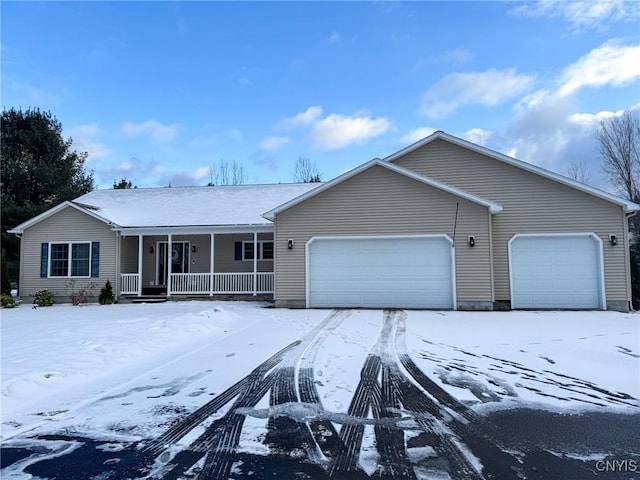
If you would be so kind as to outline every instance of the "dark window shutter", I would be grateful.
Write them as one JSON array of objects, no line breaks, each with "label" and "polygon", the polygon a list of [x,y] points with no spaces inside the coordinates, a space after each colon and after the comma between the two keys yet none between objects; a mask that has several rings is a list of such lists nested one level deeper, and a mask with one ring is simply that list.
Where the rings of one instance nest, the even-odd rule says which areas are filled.
[{"label": "dark window shutter", "polygon": [[99,277],[99,264],[100,246],[100,242],[92,242],[91,268],[91,277],[95,278]]},{"label": "dark window shutter", "polygon": [[242,250],[243,246],[242,242],[237,241],[236,243],[235,241],[235,260],[242,260]]},{"label": "dark window shutter", "polygon": [[48,274],[48,243],[42,243],[41,246],[41,266],[40,277],[43,278],[47,278]]}]

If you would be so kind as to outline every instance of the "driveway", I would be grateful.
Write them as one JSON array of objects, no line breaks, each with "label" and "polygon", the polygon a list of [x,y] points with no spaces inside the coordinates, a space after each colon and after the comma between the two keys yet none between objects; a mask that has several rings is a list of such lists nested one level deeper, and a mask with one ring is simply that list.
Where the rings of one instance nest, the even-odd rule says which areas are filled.
[{"label": "driveway", "polygon": [[[366,312],[365,318],[380,317],[375,329],[353,322],[359,311],[333,310],[292,341],[287,342],[232,382],[204,396],[206,373],[219,368],[233,368],[235,355],[227,355],[223,365],[217,351],[217,363],[204,370],[185,372],[182,382],[162,383],[164,369],[181,371],[181,360],[155,370],[137,382],[87,402],[60,426],[40,426],[4,441],[1,453],[3,478],[112,479],[141,478],[198,479],[360,479],[371,478],[444,479],[525,479],[640,478],[640,417],[637,397],[625,392],[613,391],[580,379],[545,370],[545,374],[512,361],[455,347],[458,357],[448,361],[428,338],[410,337],[425,347],[408,348],[407,320],[413,312],[391,310]],[[618,405],[619,409],[597,408],[570,414],[531,408],[531,403],[513,403],[511,408],[483,409],[481,404],[514,400],[519,381],[510,386],[498,380],[493,391],[475,377],[492,369],[505,376],[511,375],[563,389],[577,401]],[[88,434],[85,425],[104,413],[125,412],[141,395],[158,400],[153,414],[163,419],[155,435],[132,435],[135,426],[124,424]],[[175,390],[190,385],[192,398],[203,399],[190,409],[173,400]],[[358,371],[351,385],[328,370]],[[480,356],[494,366],[479,373]],[[453,364],[463,375],[451,376]],[[196,354],[205,362],[206,348]],[[544,387],[537,393],[554,396]],[[454,395],[461,388],[469,395]]]}]

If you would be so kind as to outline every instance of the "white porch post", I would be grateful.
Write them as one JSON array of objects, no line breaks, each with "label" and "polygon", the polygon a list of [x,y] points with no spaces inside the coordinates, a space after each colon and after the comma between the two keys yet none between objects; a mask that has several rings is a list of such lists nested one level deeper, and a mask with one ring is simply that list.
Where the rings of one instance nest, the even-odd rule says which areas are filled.
[{"label": "white porch post", "polygon": [[165,262],[167,266],[167,292],[166,296],[170,298],[171,286],[172,262],[172,236],[169,232],[167,236],[168,238],[167,247],[165,253]]},{"label": "white porch post", "polygon": [[137,295],[139,298],[142,294],[142,279],[143,257],[143,236],[138,234],[138,270],[137,268],[138,276],[138,282]]},{"label": "white porch post", "polygon": [[253,273],[253,296],[257,296],[257,266],[258,250],[257,231],[254,231],[253,238],[254,242],[254,246]]},{"label": "white porch post", "polygon": [[215,277],[214,273],[215,247],[215,234],[211,233],[210,236],[210,296],[213,296],[214,292],[214,287],[215,287],[214,283]]}]

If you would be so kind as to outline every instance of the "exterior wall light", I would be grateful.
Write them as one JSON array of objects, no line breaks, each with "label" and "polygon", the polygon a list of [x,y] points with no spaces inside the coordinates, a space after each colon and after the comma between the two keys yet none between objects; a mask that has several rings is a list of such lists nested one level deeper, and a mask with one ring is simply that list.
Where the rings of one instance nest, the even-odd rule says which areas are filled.
[{"label": "exterior wall light", "polygon": [[617,238],[615,234],[610,234],[609,237],[610,244],[613,246],[617,245]]},{"label": "exterior wall light", "polygon": [[154,247],[152,244],[149,248],[149,253],[154,253]]},{"label": "exterior wall light", "polygon": [[287,248],[289,249],[293,249],[294,244],[294,240],[292,239],[288,239],[287,242]]},{"label": "exterior wall light", "polygon": [[475,245],[475,238],[472,234],[471,236],[468,236],[468,243],[470,247],[474,247]]},{"label": "exterior wall light", "polygon": [[194,253],[198,252],[197,251],[197,245],[195,244],[193,245],[192,246],[191,251]]}]

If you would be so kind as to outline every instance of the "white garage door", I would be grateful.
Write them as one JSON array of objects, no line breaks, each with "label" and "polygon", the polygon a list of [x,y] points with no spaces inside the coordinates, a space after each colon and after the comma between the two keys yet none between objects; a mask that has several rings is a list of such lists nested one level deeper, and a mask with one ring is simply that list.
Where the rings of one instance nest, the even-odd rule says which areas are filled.
[{"label": "white garage door", "polygon": [[311,239],[307,245],[307,298],[310,307],[432,308],[451,309],[454,305],[453,268],[453,251],[450,239],[443,235],[431,236],[389,237],[318,237]]},{"label": "white garage door", "polygon": [[565,235],[516,235],[509,243],[512,308],[565,308],[588,309],[604,308],[604,294],[602,264],[602,242],[595,234],[567,234]]}]

